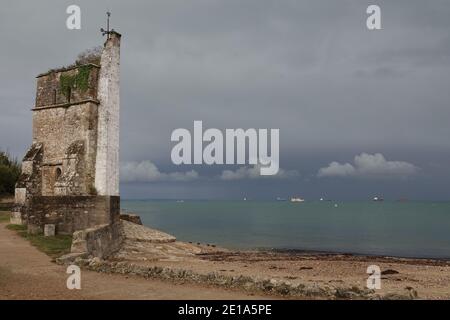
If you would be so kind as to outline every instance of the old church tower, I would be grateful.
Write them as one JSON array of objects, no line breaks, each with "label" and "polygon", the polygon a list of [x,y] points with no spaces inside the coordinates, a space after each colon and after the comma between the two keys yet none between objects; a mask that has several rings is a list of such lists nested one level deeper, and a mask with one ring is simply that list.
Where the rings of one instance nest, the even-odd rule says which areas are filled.
[{"label": "old church tower", "polygon": [[16,186],[15,205],[12,215],[12,223],[27,225],[29,233],[42,232],[49,226],[55,230],[56,234],[67,234],[101,225],[111,225],[119,219],[120,209],[119,186],[119,121],[120,99],[119,93],[120,63],[120,47],[121,35],[114,31],[108,31],[108,37],[101,52],[99,62],[77,63],[70,67],[52,70],[37,77],[37,88],[35,105],[33,109],[33,143],[22,161],[22,174]]}]

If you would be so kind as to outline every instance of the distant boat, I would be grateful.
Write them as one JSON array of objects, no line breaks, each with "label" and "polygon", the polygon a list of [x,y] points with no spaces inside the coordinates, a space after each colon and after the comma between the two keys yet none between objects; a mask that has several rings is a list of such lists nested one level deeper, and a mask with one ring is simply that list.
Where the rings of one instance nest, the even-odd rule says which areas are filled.
[{"label": "distant boat", "polygon": [[289,200],[294,203],[298,203],[305,202],[305,200],[299,197],[293,197]]},{"label": "distant boat", "polygon": [[245,197],[244,196],[243,201],[247,201],[247,198]]},{"label": "distant boat", "polygon": [[276,200],[279,201],[287,201],[287,199],[279,197],[277,197]]},{"label": "distant boat", "polygon": [[381,197],[377,196],[376,195],[373,199],[373,201],[377,202],[381,202],[385,200]]},{"label": "distant boat", "polygon": [[175,202],[180,203],[184,203],[184,200],[178,200]]}]

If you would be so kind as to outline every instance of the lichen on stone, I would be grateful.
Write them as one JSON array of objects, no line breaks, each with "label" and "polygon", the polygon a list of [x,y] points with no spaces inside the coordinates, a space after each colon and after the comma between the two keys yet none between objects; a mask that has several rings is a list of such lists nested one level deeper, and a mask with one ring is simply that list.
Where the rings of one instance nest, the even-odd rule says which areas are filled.
[{"label": "lichen on stone", "polygon": [[73,75],[61,74],[60,79],[60,90],[65,97],[68,98],[70,94],[71,90],[79,89],[81,92],[85,92],[89,87],[89,78],[91,70],[93,66],[88,64],[89,65],[82,65],[77,68],[77,73]]}]

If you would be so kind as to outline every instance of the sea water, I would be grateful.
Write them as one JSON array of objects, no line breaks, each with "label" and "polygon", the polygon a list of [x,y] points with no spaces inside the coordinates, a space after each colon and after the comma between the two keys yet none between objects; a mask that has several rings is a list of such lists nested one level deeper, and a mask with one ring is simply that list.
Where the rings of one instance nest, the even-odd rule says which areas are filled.
[{"label": "sea water", "polygon": [[140,215],[144,225],[161,230],[176,236],[179,240],[214,244],[235,249],[287,249],[377,255],[430,258],[450,258],[450,202],[330,202],[324,201],[297,203],[278,201],[190,201],[180,202],[169,200],[122,200],[121,206],[123,210],[134,212]]}]

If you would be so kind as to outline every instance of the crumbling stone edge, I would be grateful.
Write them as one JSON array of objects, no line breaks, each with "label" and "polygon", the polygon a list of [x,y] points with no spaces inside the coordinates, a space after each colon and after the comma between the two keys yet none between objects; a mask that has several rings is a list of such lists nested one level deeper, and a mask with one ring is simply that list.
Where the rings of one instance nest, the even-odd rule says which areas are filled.
[{"label": "crumbling stone edge", "polygon": [[73,261],[68,261],[67,256],[65,260],[57,259],[57,263],[62,264],[66,264],[73,263],[84,269],[107,274],[118,274],[140,276],[147,279],[151,278],[153,279],[166,280],[176,283],[190,283],[210,285],[223,288],[243,290],[250,293],[259,293],[289,298],[289,297],[321,299],[344,299],[367,300],[380,300],[384,299],[409,300],[417,297],[417,292],[408,292],[405,294],[390,294],[382,296],[376,294],[374,290],[365,289],[361,289],[357,287],[336,287],[300,284],[295,285],[285,281],[270,279],[256,279],[252,277],[244,276],[231,276],[213,272],[207,274],[197,273],[190,270],[153,266],[144,266],[122,261],[118,262],[102,260],[98,258],[86,258],[86,256],[72,256]]},{"label": "crumbling stone edge", "polygon": [[93,256],[101,258],[107,258],[119,250],[124,240],[123,227],[121,221],[111,224],[101,225],[91,228],[74,232],[71,249],[71,254],[60,258],[61,261],[66,260],[70,261],[78,257]]}]

